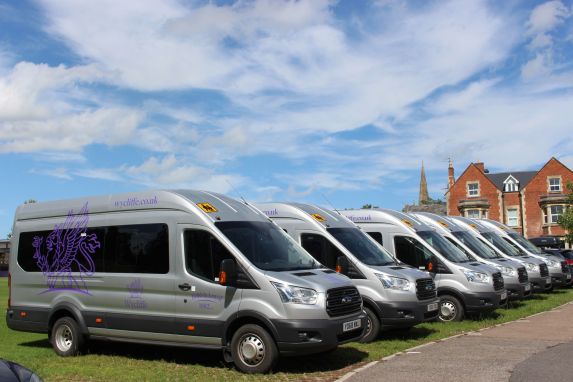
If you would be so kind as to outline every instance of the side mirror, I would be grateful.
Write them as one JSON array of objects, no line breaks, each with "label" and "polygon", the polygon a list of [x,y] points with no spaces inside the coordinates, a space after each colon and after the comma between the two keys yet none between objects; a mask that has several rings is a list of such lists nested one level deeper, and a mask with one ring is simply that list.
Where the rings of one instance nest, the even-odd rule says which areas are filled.
[{"label": "side mirror", "polygon": [[226,286],[236,286],[237,278],[237,267],[234,259],[223,259],[220,266],[219,279],[219,284]]},{"label": "side mirror", "polygon": [[436,257],[432,256],[428,263],[426,265],[426,270],[431,273],[438,273],[439,263],[438,259]]},{"label": "side mirror", "polygon": [[335,272],[342,274],[347,274],[349,268],[348,259],[344,256],[337,257]]}]

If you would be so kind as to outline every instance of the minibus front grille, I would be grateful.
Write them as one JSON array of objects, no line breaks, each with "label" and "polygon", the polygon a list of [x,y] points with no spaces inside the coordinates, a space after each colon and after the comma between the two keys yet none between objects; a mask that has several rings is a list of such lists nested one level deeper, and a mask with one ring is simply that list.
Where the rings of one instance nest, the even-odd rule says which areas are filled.
[{"label": "minibus front grille", "polygon": [[334,317],[342,316],[355,313],[360,312],[362,308],[362,299],[358,291],[355,287],[344,287],[327,290],[327,300],[326,309],[329,316]]},{"label": "minibus front grille", "polygon": [[569,269],[568,265],[566,261],[561,261],[561,268],[563,273],[569,273]]},{"label": "minibus front grille", "polygon": [[541,277],[545,277],[549,276],[549,273],[547,265],[544,263],[539,265],[540,271],[540,275]]},{"label": "minibus front grille", "polygon": [[524,283],[528,281],[528,275],[526,270],[525,267],[521,267],[517,269],[518,273],[518,279],[520,283]]},{"label": "minibus front grille", "polygon": [[504,281],[502,276],[500,272],[499,272],[492,274],[494,290],[499,291],[497,290],[502,290],[504,287]]},{"label": "minibus front grille", "polygon": [[419,300],[424,300],[431,299],[436,297],[436,289],[435,284],[432,278],[425,278],[416,280],[416,295]]}]

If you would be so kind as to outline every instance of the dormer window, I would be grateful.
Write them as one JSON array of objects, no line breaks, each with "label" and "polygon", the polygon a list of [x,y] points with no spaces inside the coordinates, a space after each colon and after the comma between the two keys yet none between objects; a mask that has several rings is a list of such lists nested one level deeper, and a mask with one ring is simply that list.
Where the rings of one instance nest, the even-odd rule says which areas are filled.
[{"label": "dormer window", "polygon": [[477,197],[480,195],[479,190],[479,182],[468,182],[467,185],[467,196],[470,197]]},{"label": "dormer window", "polygon": [[510,175],[503,183],[504,185],[504,192],[515,192],[519,191],[519,181],[514,177]]},{"label": "dormer window", "polygon": [[559,177],[551,177],[549,178],[548,179],[548,191],[551,192],[561,192],[561,178]]}]

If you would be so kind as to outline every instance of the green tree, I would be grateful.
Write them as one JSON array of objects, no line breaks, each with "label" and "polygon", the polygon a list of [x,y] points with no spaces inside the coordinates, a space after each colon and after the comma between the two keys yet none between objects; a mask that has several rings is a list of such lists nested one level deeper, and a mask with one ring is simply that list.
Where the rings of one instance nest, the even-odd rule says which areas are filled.
[{"label": "green tree", "polygon": [[567,182],[567,188],[569,192],[567,200],[568,205],[565,210],[563,214],[559,217],[558,222],[559,225],[566,230],[566,239],[570,246],[573,245],[573,186],[573,182]]}]

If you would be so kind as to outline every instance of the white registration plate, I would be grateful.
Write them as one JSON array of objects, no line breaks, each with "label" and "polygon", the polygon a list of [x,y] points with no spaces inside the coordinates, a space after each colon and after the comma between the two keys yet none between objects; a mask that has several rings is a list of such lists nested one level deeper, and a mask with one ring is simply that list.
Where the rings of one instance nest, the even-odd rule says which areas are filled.
[{"label": "white registration plate", "polygon": [[570,280],[572,276],[571,275],[569,272],[566,276],[567,279]]},{"label": "white registration plate", "polygon": [[427,305],[427,310],[428,312],[437,310],[438,308],[438,303],[432,303]]},{"label": "white registration plate", "polygon": [[356,320],[355,320],[343,323],[343,332],[345,332],[356,329],[361,327],[361,321],[362,320],[358,319]]},{"label": "white registration plate", "polygon": [[549,278],[545,280],[547,281],[544,283],[549,284],[551,283],[551,279]]},{"label": "white registration plate", "polygon": [[503,292],[501,295],[500,300],[502,301],[507,299],[507,292]]},{"label": "white registration plate", "polygon": [[529,284],[528,283],[525,287],[525,291],[530,291],[531,289],[531,285]]}]

